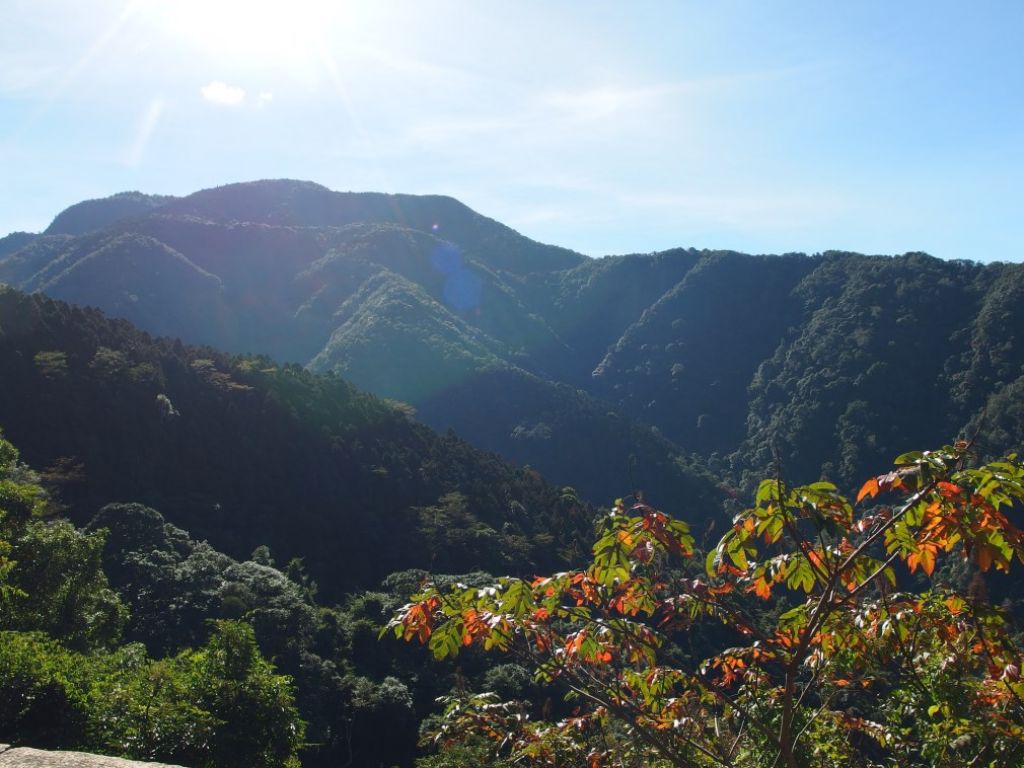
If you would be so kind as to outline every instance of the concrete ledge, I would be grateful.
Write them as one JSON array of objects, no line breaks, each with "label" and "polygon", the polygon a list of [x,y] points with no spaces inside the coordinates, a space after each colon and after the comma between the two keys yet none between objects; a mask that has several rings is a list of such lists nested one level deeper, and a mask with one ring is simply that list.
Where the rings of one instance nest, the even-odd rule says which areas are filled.
[{"label": "concrete ledge", "polygon": [[47,751],[30,748],[18,747],[12,748],[8,745],[0,745],[0,768],[156,768],[161,765],[167,768],[183,768],[179,766],[168,766],[158,763],[142,762],[78,752],[58,751]]}]

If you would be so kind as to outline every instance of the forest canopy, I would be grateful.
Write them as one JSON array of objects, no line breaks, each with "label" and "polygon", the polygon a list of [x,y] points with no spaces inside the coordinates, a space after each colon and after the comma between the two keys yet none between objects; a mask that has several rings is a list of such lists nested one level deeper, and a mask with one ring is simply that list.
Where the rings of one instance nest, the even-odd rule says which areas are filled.
[{"label": "forest canopy", "polygon": [[129,612],[109,585],[101,564],[106,529],[86,533],[48,514],[47,497],[33,471],[18,462],[18,451],[0,436],[0,737],[4,742],[52,748],[76,749],[198,766],[259,766],[266,768],[297,763],[296,754],[303,741],[304,726],[296,708],[292,680],[278,674],[260,652],[251,626],[225,620],[213,626],[208,641],[199,648],[186,648],[155,660],[140,643],[124,643],[121,634]]}]

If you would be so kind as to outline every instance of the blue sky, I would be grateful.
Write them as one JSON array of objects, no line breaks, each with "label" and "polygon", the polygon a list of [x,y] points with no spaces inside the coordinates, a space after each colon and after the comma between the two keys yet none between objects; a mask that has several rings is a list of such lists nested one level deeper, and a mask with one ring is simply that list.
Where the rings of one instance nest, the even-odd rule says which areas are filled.
[{"label": "blue sky", "polygon": [[920,249],[944,258],[1024,261],[1024,2],[879,2],[383,2],[235,0],[3,0],[0,11],[0,232],[41,229],[69,203],[129,189],[177,195],[233,181],[285,177],[313,180],[338,190],[448,194],[535,239],[598,255],[693,246],[763,253],[839,249],[888,254]]}]

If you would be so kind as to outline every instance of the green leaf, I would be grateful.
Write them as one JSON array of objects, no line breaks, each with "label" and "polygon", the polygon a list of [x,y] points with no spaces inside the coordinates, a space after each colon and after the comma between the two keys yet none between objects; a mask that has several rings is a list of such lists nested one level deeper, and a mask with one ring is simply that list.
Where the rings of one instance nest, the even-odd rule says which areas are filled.
[{"label": "green leaf", "polygon": [[835,493],[838,489],[833,483],[825,481],[820,481],[807,485],[806,488],[818,493],[827,494]]},{"label": "green leaf", "polygon": [[905,466],[915,464],[921,461],[924,455],[921,451],[912,451],[911,452],[907,452],[900,455],[894,460],[894,464],[898,466]]},{"label": "green leaf", "polygon": [[770,501],[778,496],[778,484],[776,480],[765,479],[759,485],[755,497],[755,504],[760,507],[765,503]]},{"label": "green leaf", "polygon": [[717,575],[720,553],[717,548],[709,551],[705,560],[705,568],[706,572],[709,576],[713,576]]},{"label": "green leaf", "polygon": [[813,588],[815,584],[815,577],[810,565],[806,560],[801,557],[794,557],[789,561],[787,572],[786,585],[791,589],[801,589],[808,594]]}]

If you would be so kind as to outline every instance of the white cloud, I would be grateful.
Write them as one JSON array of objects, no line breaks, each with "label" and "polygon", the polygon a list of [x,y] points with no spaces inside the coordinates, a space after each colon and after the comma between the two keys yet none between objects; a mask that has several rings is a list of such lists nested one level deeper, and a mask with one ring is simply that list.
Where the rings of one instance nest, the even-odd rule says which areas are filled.
[{"label": "white cloud", "polygon": [[240,106],[244,102],[246,95],[245,90],[239,87],[229,85],[221,81],[213,81],[199,90],[204,99],[209,102],[225,106]]},{"label": "white cloud", "polygon": [[273,99],[273,93],[264,91],[260,93],[257,98],[257,107],[263,107],[271,103]]}]

